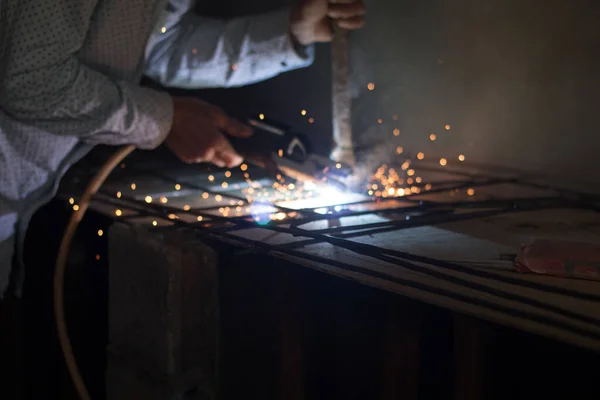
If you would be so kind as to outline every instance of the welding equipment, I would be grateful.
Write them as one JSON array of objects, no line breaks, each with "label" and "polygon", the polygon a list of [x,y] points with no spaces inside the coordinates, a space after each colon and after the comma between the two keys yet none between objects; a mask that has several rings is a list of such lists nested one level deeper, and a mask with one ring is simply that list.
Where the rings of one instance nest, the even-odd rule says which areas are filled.
[{"label": "welding equipment", "polygon": [[[329,159],[314,153],[307,137],[285,125],[274,121],[268,121],[263,118],[248,118],[248,123],[255,130],[250,138],[230,138],[233,147],[249,161],[273,173],[278,173],[297,180],[335,187],[339,189],[345,189],[342,179],[347,178],[352,172],[350,166]],[[132,144],[119,149],[105,162],[87,186],[79,203],[79,209],[72,214],[61,242],[57,259],[53,283],[54,289],[54,309],[58,335],[66,364],[77,392],[82,400],[92,400],[80,373],[73,353],[66,323],[64,308],[64,280],[68,256],[72,240],[78,226],[85,214],[92,198],[97,192],[113,170],[117,166],[136,148]]]}]

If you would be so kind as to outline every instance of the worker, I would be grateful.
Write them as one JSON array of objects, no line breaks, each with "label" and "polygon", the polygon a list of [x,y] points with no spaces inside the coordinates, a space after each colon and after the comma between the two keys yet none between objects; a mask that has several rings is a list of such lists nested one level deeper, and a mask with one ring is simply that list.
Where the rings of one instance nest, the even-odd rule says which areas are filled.
[{"label": "worker", "polygon": [[[96,144],[120,145],[133,144],[142,149],[153,149],[163,143],[183,161],[189,163],[210,162],[220,167],[232,167],[243,161],[223,135],[245,137],[251,134],[250,128],[231,118],[219,108],[195,98],[171,96],[167,92],[139,86],[139,80],[145,74],[166,87],[188,89],[241,86],[270,78],[280,73],[309,65],[313,59],[312,43],[331,41],[333,35],[332,22],[345,29],[358,29],[363,25],[365,8],[361,0],[303,0],[291,9],[224,21],[194,15],[194,0],[2,0],[0,12],[0,298],[7,288],[14,254],[19,259],[26,228],[33,212],[53,197],[62,174]],[[18,289],[21,274],[13,272],[12,279]]]}]

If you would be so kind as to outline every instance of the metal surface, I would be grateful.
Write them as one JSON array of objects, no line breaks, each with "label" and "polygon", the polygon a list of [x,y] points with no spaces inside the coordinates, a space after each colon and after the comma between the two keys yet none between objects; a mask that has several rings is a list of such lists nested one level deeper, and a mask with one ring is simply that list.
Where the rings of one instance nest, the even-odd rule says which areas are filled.
[{"label": "metal surface", "polygon": [[[244,192],[250,185],[239,171],[199,172],[198,166],[181,166],[166,168],[155,163],[131,162],[123,169],[118,170],[94,201],[93,208],[118,220],[166,230],[183,228],[193,229],[200,238],[230,242],[252,251],[265,252],[301,265],[468,314],[595,349],[600,350],[600,282],[573,280],[515,273],[513,259],[521,245],[537,237],[547,237],[600,242],[600,199],[596,196],[573,192],[525,181],[513,176],[501,176],[423,166],[419,167],[423,180],[418,194],[389,198],[339,194],[331,198],[324,197],[308,207],[300,200],[288,199],[271,204],[268,212],[258,215],[254,208],[259,200],[249,203]],[[248,168],[253,180],[269,188],[272,182],[257,169]],[[226,189],[220,184],[221,180],[229,182]],[[148,196],[152,197],[151,204],[144,201]]]}]

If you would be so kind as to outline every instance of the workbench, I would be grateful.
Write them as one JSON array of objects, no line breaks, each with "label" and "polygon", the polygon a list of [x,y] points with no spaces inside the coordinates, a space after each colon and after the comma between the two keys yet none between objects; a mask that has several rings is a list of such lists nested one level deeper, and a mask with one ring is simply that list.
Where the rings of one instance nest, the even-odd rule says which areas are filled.
[{"label": "workbench", "polygon": [[[596,196],[552,187],[538,179],[529,180],[506,173],[495,174],[474,167],[446,168],[428,163],[412,163],[422,178],[421,190],[401,197],[375,198],[358,194],[346,198],[347,205],[335,198],[326,205],[296,206],[292,200],[270,211],[272,218],[257,222],[243,192],[248,186],[243,174],[248,172],[265,187],[270,187],[269,178],[252,169],[224,171],[174,163],[161,164],[135,154],[115,172],[92,203],[92,209],[118,221],[109,234],[110,278],[110,340],[115,361],[131,359],[122,355],[133,349],[134,358],[159,357],[146,363],[165,376],[177,377],[166,385],[179,394],[188,384],[215,381],[218,337],[218,278],[222,267],[265,262],[310,269],[459,313],[455,329],[488,321],[595,351],[600,351],[600,282],[516,273],[513,260],[520,247],[536,238],[559,238],[565,240],[596,242],[600,241],[600,216]],[[123,386],[123,364],[114,363],[112,372],[114,396]],[[289,310],[282,314],[290,340],[294,342],[294,323]],[[64,200],[76,203],[77,183],[62,191]],[[478,341],[474,339],[465,344],[467,348]]]}]

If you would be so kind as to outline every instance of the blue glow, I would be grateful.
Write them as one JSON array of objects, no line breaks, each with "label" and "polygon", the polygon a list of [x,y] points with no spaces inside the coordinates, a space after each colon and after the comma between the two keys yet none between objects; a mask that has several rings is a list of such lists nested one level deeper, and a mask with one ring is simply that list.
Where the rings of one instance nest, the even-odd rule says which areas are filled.
[{"label": "blue glow", "polygon": [[254,201],[250,206],[250,213],[255,222],[259,225],[265,225],[269,224],[270,220],[270,215],[273,213],[278,211],[278,209],[268,202],[262,201]]}]

